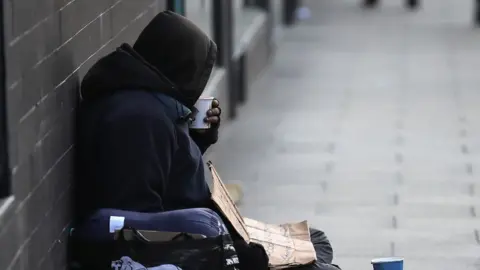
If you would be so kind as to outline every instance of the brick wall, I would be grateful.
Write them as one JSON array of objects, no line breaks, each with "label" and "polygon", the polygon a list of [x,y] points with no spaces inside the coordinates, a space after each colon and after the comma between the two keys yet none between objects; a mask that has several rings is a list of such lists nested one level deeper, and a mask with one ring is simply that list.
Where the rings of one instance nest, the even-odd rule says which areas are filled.
[{"label": "brick wall", "polygon": [[9,205],[4,204],[0,219],[0,269],[65,269],[66,257],[65,241],[71,216],[71,181],[73,173],[73,122],[79,82],[86,71],[98,58],[111,51],[122,42],[132,42],[142,29],[155,14],[165,8],[165,1],[155,0],[3,0],[7,75],[7,102],[10,166],[12,170],[12,190],[15,200]]}]

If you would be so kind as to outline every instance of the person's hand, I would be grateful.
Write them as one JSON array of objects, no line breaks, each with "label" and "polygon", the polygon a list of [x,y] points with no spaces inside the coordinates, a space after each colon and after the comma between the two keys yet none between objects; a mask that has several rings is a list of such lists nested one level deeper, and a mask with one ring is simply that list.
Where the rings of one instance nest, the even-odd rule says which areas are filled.
[{"label": "person's hand", "polygon": [[203,120],[206,122],[210,124],[210,130],[213,129],[218,129],[219,125],[220,125],[221,115],[221,110],[219,102],[216,98],[212,102],[212,108],[208,111],[207,112],[207,117]]},{"label": "person's hand", "polygon": [[210,124],[210,128],[205,130],[201,130],[195,129],[190,130],[190,135],[195,142],[199,147],[203,154],[208,147],[218,141],[218,130],[220,125],[221,119],[221,115],[222,111],[218,100],[214,99],[212,102],[212,107],[207,113],[207,117],[203,120]]}]

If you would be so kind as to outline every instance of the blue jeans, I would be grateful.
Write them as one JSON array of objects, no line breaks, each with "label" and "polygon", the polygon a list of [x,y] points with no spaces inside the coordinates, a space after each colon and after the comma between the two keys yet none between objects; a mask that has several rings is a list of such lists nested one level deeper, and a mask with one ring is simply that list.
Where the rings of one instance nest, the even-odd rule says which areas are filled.
[{"label": "blue jeans", "polygon": [[144,213],[127,211],[112,209],[101,209],[96,212],[87,220],[75,228],[75,235],[85,240],[93,240],[97,241],[112,240],[114,236],[110,231],[110,216],[125,217],[124,226],[134,228],[140,230],[151,230],[171,232],[181,232],[204,235],[208,237],[214,237],[228,233],[226,228],[220,217],[212,210],[204,208],[194,208],[156,213]]}]

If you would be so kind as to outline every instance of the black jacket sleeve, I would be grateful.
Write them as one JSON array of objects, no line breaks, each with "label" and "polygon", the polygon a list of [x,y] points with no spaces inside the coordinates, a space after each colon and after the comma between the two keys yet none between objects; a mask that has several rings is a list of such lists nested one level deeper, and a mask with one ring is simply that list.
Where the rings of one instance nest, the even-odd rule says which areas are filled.
[{"label": "black jacket sleeve", "polygon": [[194,130],[190,130],[190,136],[195,143],[196,143],[200,150],[203,155],[208,149],[211,145],[215,144],[218,140],[218,127],[214,127],[214,128],[208,130],[204,133],[200,133]]},{"label": "black jacket sleeve", "polygon": [[[114,205],[124,205],[132,210],[146,211],[163,209],[163,202],[164,194],[167,184],[173,157],[176,147],[175,130],[173,124],[163,115],[150,113],[144,114],[140,113],[126,117],[118,117],[113,121],[109,121],[102,127],[101,132],[102,139],[97,141],[101,143],[98,162],[103,167],[99,169],[103,174],[100,179],[117,192],[110,196],[117,196],[111,200]],[[108,192],[101,192],[107,195]]]}]

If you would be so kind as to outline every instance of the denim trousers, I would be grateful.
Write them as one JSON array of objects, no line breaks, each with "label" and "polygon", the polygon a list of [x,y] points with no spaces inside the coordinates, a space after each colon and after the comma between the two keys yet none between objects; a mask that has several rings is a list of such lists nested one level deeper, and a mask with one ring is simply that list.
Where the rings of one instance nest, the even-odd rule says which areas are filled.
[{"label": "denim trousers", "polygon": [[112,209],[101,209],[97,211],[86,220],[80,224],[75,229],[75,235],[84,239],[100,241],[113,239],[114,234],[110,229],[111,217],[119,217],[124,218],[124,227],[129,227],[140,230],[150,230],[170,232],[180,232],[205,235],[207,237],[214,237],[228,233],[222,219],[212,210],[204,208],[194,208],[190,209],[186,209],[162,212],[160,213],[144,213],[127,211]]}]

